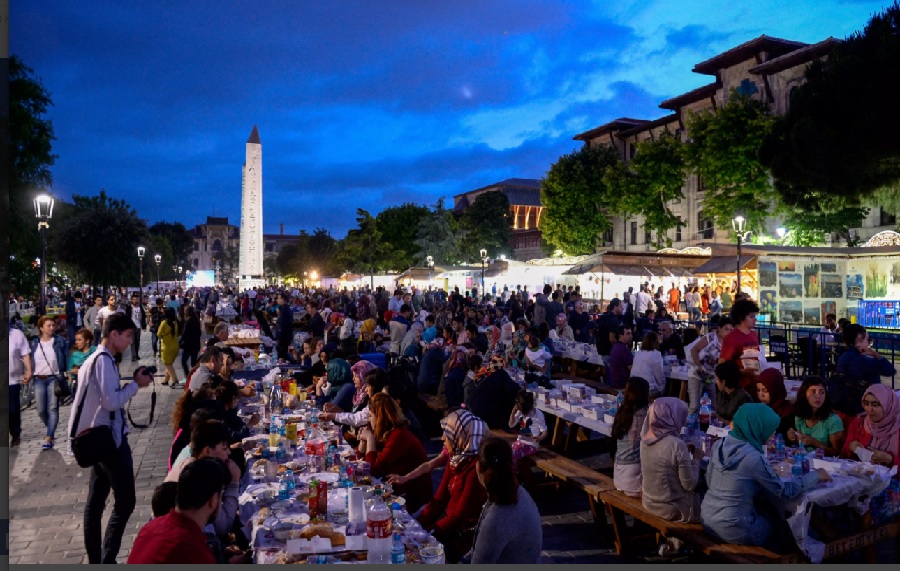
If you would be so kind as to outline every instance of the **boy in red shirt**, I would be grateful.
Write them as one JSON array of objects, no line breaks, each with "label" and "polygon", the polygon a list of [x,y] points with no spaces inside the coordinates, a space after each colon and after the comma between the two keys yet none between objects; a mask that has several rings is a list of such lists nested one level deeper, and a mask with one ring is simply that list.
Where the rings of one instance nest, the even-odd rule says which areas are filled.
[{"label": "boy in red shirt", "polygon": [[187,465],[179,477],[175,508],[166,515],[153,519],[142,528],[135,540],[127,564],[183,563],[188,564],[217,564],[215,558],[207,543],[203,528],[214,521],[219,510],[223,493],[230,476],[223,462],[216,458],[201,458]]}]

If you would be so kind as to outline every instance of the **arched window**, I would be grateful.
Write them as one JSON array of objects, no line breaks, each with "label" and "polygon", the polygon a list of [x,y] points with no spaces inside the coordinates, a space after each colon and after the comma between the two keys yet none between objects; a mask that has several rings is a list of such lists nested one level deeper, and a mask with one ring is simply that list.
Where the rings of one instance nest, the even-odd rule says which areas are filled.
[{"label": "arched window", "polygon": [[212,246],[212,251],[217,252],[222,250],[222,245],[220,239],[215,239]]}]

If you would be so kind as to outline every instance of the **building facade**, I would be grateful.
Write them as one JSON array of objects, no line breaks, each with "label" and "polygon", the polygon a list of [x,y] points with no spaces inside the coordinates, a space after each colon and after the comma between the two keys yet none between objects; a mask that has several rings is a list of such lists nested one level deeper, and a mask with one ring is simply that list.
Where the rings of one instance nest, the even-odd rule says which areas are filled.
[{"label": "building facade", "polygon": [[[637,143],[668,133],[675,135],[686,141],[689,136],[684,125],[690,114],[705,111],[714,111],[725,103],[733,90],[765,103],[775,114],[784,114],[789,107],[792,93],[803,82],[806,69],[812,61],[826,56],[838,40],[829,38],[813,45],[763,35],[695,65],[693,72],[714,77],[712,82],[662,102],[659,107],[672,113],[653,120],[620,118],[575,136],[587,146],[607,145],[613,147],[626,162],[634,157]],[[684,198],[670,203],[669,207],[682,223],[667,234],[674,248],[721,243],[733,243],[735,239],[731,228],[716,227],[704,213],[704,190],[702,181],[696,174],[689,174],[683,189]],[[603,236],[602,247],[628,251],[654,251],[653,238],[644,228],[642,216],[614,217],[612,229]],[[896,224],[896,217],[876,206],[855,232],[864,241],[881,231],[893,228]],[[773,237],[781,221],[773,216],[769,220],[766,230]]]},{"label": "building facade", "polygon": [[461,213],[475,202],[478,196],[487,192],[503,192],[509,200],[511,217],[513,222],[509,245],[513,252],[514,259],[524,261],[545,256],[541,248],[542,236],[538,226],[544,209],[540,199],[540,181],[536,179],[526,179],[512,178],[454,196],[454,212]]}]

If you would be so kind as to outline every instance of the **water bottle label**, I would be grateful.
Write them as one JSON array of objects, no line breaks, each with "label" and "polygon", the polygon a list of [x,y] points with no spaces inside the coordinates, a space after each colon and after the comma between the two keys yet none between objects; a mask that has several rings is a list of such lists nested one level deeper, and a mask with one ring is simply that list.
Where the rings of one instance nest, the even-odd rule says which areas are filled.
[{"label": "water bottle label", "polygon": [[392,537],[392,520],[390,517],[384,520],[373,520],[371,519],[367,520],[366,528],[367,532],[367,537],[371,539],[383,539]]}]

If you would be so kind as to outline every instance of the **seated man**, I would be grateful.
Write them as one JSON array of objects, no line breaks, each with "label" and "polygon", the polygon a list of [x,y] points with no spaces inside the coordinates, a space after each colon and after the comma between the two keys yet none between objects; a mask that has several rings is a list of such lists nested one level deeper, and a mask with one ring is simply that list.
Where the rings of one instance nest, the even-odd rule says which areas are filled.
[{"label": "seated man", "polygon": [[165,515],[153,519],[142,528],[134,541],[127,563],[132,564],[162,564],[169,563],[192,564],[215,564],[216,560],[207,543],[203,528],[215,520],[220,510],[224,487],[230,483],[228,471],[220,460],[213,458],[202,458],[186,467],[179,476],[175,508]]},{"label": "seated man", "polygon": [[741,376],[741,370],[735,362],[727,361],[717,365],[715,369],[716,383],[716,393],[715,410],[719,418],[730,423],[738,409],[744,404],[753,402],[751,396],[740,386]]},{"label": "seated man", "polygon": [[837,372],[855,380],[861,380],[868,385],[879,384],[882,376],[892,376],[897,372],[892,363],[871,347],[867,331],[861,324],[850,324],[843,330],[843,340],[847,349],[840,357],[837,364]]},{"label": "seated man", "polygon": [[221,509],[217,511],[211,523],[217,535],[224,536],[231,531],[238,509],[239,483],[241,475],[239,467],[229,457],[231,452],[229,444],[230,432],[223,422],[216,420],[209,420],[197,426],[191,434],[191,457],[175,466],[165,478],[165,482],[180,482],[182,472],[193,463],[205,458],[215,458],[222,461],[230,474],[229,482],[220,494]]}]

